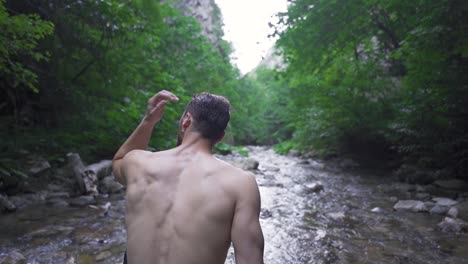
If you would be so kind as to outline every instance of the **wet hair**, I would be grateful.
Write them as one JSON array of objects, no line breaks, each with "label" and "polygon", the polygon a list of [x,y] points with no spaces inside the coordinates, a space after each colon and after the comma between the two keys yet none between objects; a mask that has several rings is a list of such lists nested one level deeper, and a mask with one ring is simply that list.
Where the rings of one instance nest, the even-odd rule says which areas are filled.
[{"label": "wet hair", "polygon": [[231,108],[230,103],[227,98],[221,96],[208,93],[202,93],[192,97],[192,101],[187,105],[186,112],[190,113],[194,121],[193,126],[194,130],[200,133],[203,137],[214,141],[220,139],[230,119],[230,110]]}]

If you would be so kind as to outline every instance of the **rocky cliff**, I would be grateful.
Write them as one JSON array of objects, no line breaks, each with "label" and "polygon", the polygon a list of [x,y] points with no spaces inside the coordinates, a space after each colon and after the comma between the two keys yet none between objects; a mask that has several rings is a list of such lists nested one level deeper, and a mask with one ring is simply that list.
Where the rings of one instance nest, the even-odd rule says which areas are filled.
[{"label": "rocky cliff", "polygon": [[202,28],[202,34],[206,36],[216,48],[219,46],[219,42],[223,36],[223,31],[222,27],[223,25],[221,12],[214,0],[178,0],[174,5],[184,13],[185,15],[192,16],[201,24]]}]

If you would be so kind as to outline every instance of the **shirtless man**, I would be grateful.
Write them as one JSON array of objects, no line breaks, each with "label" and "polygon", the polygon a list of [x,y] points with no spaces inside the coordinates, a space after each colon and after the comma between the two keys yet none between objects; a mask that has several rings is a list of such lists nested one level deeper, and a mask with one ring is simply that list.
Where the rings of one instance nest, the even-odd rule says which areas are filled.
[{"label": "shirtless man", "polygon": [[223,97],[205,93],[196,96],[188,105],[179,122],[178,141],[177,147],[166,151],[154,152],[145,151],[154,126],[161,120],[167,101],[177,102],[178,98],[173,94],[164,90],[159,92],[149,100],[146,115],[136,129],[118,151],[113,160],[113,172],[118,181],[127,185],[126,225],[127,229],[127,255],[129,264],[147,264],[151,263],[178,264],[195,263],[206,264],[223,264],[232,240],[237,264],[263,264],[263,251],[264,243],[262,231],[259,223],[260,199],[258,187],[253,175],[219,160],[212,156],[212,147],[223,138],[225,129],[230,118],[230,106],[228,101]]}]

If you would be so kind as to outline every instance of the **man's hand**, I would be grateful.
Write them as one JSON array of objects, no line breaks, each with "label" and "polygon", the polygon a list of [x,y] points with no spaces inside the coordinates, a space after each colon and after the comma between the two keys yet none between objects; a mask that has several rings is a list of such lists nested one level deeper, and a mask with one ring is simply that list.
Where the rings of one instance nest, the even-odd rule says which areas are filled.
[{"label": "man's hand", "polygon": [[150,122],[151,124],[155,124],[160,121],[163,115],[165,106],[167,101],[169,100],[173,102],[177,102],[179,100],[177,96],[170,92],[165,90],[162,90],[149,99],[146,114],[144,120]]}]

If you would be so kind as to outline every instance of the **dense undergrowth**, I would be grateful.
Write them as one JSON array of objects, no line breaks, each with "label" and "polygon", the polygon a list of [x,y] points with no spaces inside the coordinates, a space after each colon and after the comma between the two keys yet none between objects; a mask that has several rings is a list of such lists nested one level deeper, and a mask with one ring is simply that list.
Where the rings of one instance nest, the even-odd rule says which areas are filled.
[{"label": "dense undergrowth", "polygon": [[[272,144],[279,153],[286,153],[292,149],[315,153],[323,157],[346,153],[362,154],[371,157],[397,157],[408,163],[435,170],[449,169],[453,176],[466,177],[468,170],[468,41],[467,2],[459,0],[419,1],[392,0],[383,2],[371,0],[347,1],[299,0],[291,2],[287,12],[278,15],[280,23],[272,26],[278,38],[277,48],[285,63],[276,69],[261,67],[243,77],[230,63],[231,46],[220,38],[215,45],[202,35],[200,26],[193,18],[182,15],[169,0],[162,4],[153,0],[19,1],[0,0],[0,135],[0,160],[13,160],[25,150],[54,158],[70,151],[79,152],[87,159],[110,157],[141,119],[147,99],[161,88],[171,90],[182,99],[179,104],[170,104],[161,123],[157,125],[151,144],[155,150],[174,146],[178,119],[193,94],[205,91],[228,96],[233,106],[232,120],[225,141],[230,144]],[[243,151],[239,148],[224,144],[217,147],[218,152]]]}]

